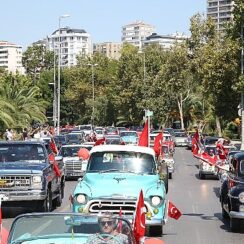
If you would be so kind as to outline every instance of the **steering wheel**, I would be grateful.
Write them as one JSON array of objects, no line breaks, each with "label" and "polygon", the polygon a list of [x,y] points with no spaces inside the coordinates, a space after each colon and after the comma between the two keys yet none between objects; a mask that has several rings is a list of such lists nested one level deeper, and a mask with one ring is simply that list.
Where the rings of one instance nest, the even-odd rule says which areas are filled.
[{"label": "steering wheel", "polygon": [[[115,243],[122,244],[123,244],[120,240],[113,235],[109,234],[101,233],[102,234],[98,234],[94,235],[94,237],[90,239],[90,242],[92,242],[92,240],[96,238],[100,238],[102,241],[104,238],[108,238],[109,236],[109,240],[108,241],[104,240],[104,242],[105,243],[109,243],[110,240],[114,240],[117,242]],[[99,242],[102,244],[103,242]]]}]

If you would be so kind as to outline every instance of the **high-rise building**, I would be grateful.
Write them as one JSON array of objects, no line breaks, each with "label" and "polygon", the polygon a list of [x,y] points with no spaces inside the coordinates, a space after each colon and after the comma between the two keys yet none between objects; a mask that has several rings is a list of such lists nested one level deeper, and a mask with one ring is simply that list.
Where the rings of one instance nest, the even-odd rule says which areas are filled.
[{"label": "high-rise building", "polygon": [[151,25],[145,23],[141,21],[136,21],[136,22],[126,25],[122,27],[122,37],[121,39],[123,43],[126,42],[131,44],[140,48],[142,47],[142,41],[148,36],[155,32],[155,27]]},{"label": "high-rise building", "polygon": [[68,27],[64,27],[66,28],[60,28],[60,32],[59,34],[59,29],[52,33],[52,35],[47,38],[48,46],[50,50],[54,50],[57,55],[58,55],[59,51],[59,38],[60,40],[60,52],[61,66],[67,66],[69,67],[77,64],[77,55],[86,56],[92,55],[92,44],[90,34],[85,31],[86,30],[80,29],[72,29]]},{"label": "high-rise building", "polygon": [[94,44],[93,49],[93,53],[101,53],[105,55],[107,57],[113,59],[119,59],[121,55],[120,52],[122,47],[122,43],[118,42],[105,42],[103,43],[98,43]]},{"label": "high-rise building", "polygon": [[234,6],[234,1],[232,0],[207,0],[207,16],[212,18],[215,21],[217,29],[220,32],[224,30],[224,27],[226,23],[233,20],[233,13],[232,13]]},{"label": "high-rise building", "polygon": [[7,70],[7,71],[15,73],[18,72],[21,74],[24,74],[24,69],[22,65],[22,46],[17,45],[6,41],[0,41],[0,67],[1,67]]},{"label": "high-rise building", "polygon": [[164,49],[168,49],[170,48],[177,43],[179,43],[183,42],[187,40],[187,36],[181,33],[177,33],[170,35],[159,35],[156,33],[152,33],[150,36],[146,37],[146,38],[142,43],[143,46],[147,46],[152,44],[156,44],[161,46]]}]

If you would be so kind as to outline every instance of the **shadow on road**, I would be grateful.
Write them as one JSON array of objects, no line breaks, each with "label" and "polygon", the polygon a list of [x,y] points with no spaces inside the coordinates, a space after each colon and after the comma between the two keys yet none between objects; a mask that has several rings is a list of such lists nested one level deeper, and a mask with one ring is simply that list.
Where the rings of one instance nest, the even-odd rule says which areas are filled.
[{"label": "shadow on road", "polygon": [[24,208],[17,208],[11,207],[13,208],[2,208],[2,215],[4,219],[13,218],[17,217],[18,215],[26,213],[29,213],[34,212],[32,210]]},{"label": "shadow on road", "polygon": [[218,199],[220,195],[220,193],[219,195],[220,191],[220,187],[213,187],[213,191],[215,194]]}]

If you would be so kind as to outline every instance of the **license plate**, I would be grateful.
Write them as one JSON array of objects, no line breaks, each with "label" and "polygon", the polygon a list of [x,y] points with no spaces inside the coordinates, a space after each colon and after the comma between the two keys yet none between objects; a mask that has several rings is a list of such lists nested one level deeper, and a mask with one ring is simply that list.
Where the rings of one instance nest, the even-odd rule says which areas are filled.
[{"label": "license plate", "polygon": [[239,211],[242,212],[244,212],[244,205],[240,205],[239,207]]}]

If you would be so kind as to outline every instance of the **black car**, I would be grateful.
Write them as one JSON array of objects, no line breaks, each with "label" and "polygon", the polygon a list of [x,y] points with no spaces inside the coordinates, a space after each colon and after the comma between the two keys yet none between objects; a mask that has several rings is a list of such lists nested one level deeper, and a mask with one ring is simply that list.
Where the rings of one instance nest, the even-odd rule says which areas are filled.
[{"label": "black car", "polygon": [[227,179],[223,183],[221,187],[220,194],[220,199],[222,210],[222,217],[230,220],[230,227],[233,232],[239,231],[240,225],[240,221],[244,219],[244,152],[240,152],[233,155],[231,160],[229,173]]},{"label": "black car", "polygon": [[[61,166],[54,163],[49,157],[49,153],[44,142],[22,141],[9,141],[0,143],[0,192],[7,197],[7,200],[2,202],[2,207],[26,207],[41,211],[51,211],[54,206],[61,206],[63,195],[64,177],[62,163],[60,162]],[[54,167],[55,166],[59,167],[60,173],[58,176],[56,173]],[[57,162],[58,158],[54,160]]]}]

